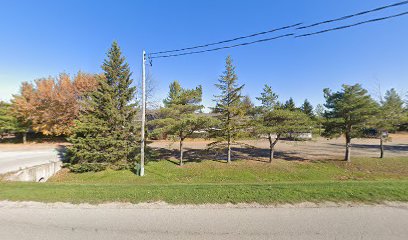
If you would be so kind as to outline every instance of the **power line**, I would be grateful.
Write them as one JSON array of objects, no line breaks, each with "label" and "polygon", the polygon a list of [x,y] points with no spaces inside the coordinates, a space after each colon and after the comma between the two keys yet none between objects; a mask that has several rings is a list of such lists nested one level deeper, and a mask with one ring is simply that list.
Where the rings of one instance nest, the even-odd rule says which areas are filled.
[{"label": "power line", "polygon": [[340,30],[357,26],[365,24],[370,23],[381,21],[406,15],[408,14],[408,12],[405,12],[398,14],[369,20],[352,24],[324,30],[316,32],[299,35],[296,35],[293,33],[282,35],[275,37],[257,40],[255,41],[238,44],[210,49],[198,51],[189,52],[177,54],[164,55],[160,56],[150,56],[151,59],[158,58],[165,58],[181,56],[195,54],[203,53],[208,52],[232,48],[249,45],[258,43],[263,42],[275,40],[281,38],[292,36],[295,38],[307,37],[308,36],[320,34],[332,31]]},{"label": "power line", "polygon": [[243,39],[265,34],[270,33],[295,27],[300,25],[303,23],[298,23],[296,24],[295,24],[279,28],[272,29],[267,31],[260,32],[244,36],[238,37],[232,39],[220,41],[218,42],[201,45],[197,46],[184,48],[172,50],[156,52],[150,53],[150,55],[155,55],[159,54],[176,52],[201,48],[230,42]]},{"label": "power line", "polygon": [[[153,58],[152,55],[157,55],[166,53],[170,53],[183,51],[207,47],[220,44],[226,43],[243,39],[249,38],[274,32],[291,28],[301,25],[302,23],[295,24],[279,28],[272,29],[267,31],[260,32],[244,36],[234,38],[217,42],[179,49],[169,50],[165,51],[155,52],[149,54],[150,59],[155,58],[159,58],[155,56]],[[296,30],[306,29],[309,28],[324,24],[340,21],[358,16],[364,15],[366,14],[383,10],[390,8],[408,4],[408,0],[388,5],[365,11],[354,14],[341,17],[312,24],[307,26],[297,27]],[[175,55],[179,56],[179,54],[170,54]],[[183,55],[187,55],[191,53],[186,54],[180,54]],[[210,51],[215,51],[214,49]],[[229,48],[231,47],[226,47]],[[222,49],[224,48],[219,48]],[[202,51],[197,51],[200,52]]]},{"label": "power line", "polygon": [[295,38],[305,37],[308,36],[320,34],[332,31],[340,30],[343,29],[358,26],[364,24],[376,22],[385,20],[393,18],[402,16],[408,14],[408,12],[405,12],[398,14],[380,18],[373,19],[348,25],[338,27],[327,29],[320,31],[295,36]]},{"label": "power line", "polygon": [[388,5],[370,10],[365,11],[350,15],[345,16],[338,18],[324,21],[320,22],[305,26],[302,26],[295,29],[299,30],[314,27],[320,25],[344,20],[358,16],[364,15],[370,13],[379,11],[394,7],[400,6],[403,5],[408,4],[408,1],[403,1],[397,3]]},{"label": "power line", "polygon": [[[291,33],[275,37],[267,38],[249,42],[227,46],[204,50],[181,53],[176,54],[172,54],[157,56],[150,56],[154,54],[175,52],[198,48],[234,41],[239,39],[248,38],[252,36],[255,36],[293,27],[299,25],[301,23],[293,25],[280,28],[260,33],[258,33],[246,36],[214,43],[193,47],[175,50],[166,51],[149,54],[149,59],[150,61],[155,58],[165,58],[196,54],[226,49],[249,45],[273,40],[291,36],[295,38],[307,37],[308,36],[320,34],[332,31],[340,30],[357,26],[361,25],[385,20],[402,16],[408,14],[408,12],[404,12],[402,13],[393,15],[380,18],[372,19],[365,21],[360,22],[353,24],[327,29],[315,32],[298,35]],[[408,4],[408,1],[398,3],[394,4],[355,14],[336,19],[326,21],[314,24],[312,25],[314,26],[343,19],[343,20],[351,17],[360,15],[365,14],[369,12],[377,11],[388,8],[398,6],[405,4]],[[305,27],[311,27],[311,25]],[[295,29],[298,30],[299,28]]]},{"label": "power line", "polygon": [[270,41],[286,37],[293,36],[295,35],[292,33],[288,34],[282,35],[276,37],[268,38],[254,41],[250,42],[243,43],[229,46],[221,47],[210,49],[198,51],[189,52],[177,54],[164,55],[160,56],[153,56],[149,57],[152,59],[157,58],[164,58],[175,57],[179,56],[195,54],[207,52],[215,51],[223,49],[233,48],[243,46],[249,45],[262,42]]}]

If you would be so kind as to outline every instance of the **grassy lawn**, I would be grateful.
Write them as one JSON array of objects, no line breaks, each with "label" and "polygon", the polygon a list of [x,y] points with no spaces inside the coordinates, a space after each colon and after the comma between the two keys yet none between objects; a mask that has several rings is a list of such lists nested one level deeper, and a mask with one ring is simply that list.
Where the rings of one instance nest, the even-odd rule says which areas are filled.
[{"label": "grassy lawn", "polygon": [[229,165],[225,163],[214,161],[204,161],[200,163],[189,163],[181,168],[170,161],[151,162],[146,166],[146,177],[139,177],[128,171],[115,171],[109,170],[97,173],[74,174],[63,171],[46,183],[0,183],[0,200],[58,202],[56,201],[79,203],[83,202],[98,203],[115,201],[136,203],[140,202],[163,201],[170,203],[223,203],[256,202],[264,204],[279,203],[293,203],[307,201],[315,202],[328,201],[340,202],[345,201],[365,202],[372,203],[384,201],[408,201],[408,158],[388,158],[384,159],[366,158],[355,158],[351,164],[339,161],[327,161],[303,162],[278,160],[271,164],[253,161],[237,161]]}]

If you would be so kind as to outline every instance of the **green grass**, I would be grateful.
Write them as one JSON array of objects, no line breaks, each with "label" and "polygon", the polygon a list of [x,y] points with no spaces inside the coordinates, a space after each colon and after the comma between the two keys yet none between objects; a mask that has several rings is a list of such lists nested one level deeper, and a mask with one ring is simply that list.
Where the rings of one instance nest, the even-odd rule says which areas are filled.
[{"label": "green grass", "polygon": [[331,182],[297,183],[253,184],[197,184],[145,185],[117,184],[113,185],[93,184],[62,184],[50,183],[46,184],[24,183],[4,183],[0,185],[0,199],[15,201],[67,202],[80,203],[129,202],[133,203],[159,201],[177,204],[231,203],[249,203],[256,202],[262,204],[285,203],[294,203],[307,201],[314,202],[330,201],[339,202],[347,201],[375,203],[385,201],[408,201],[408,181],[384,181],[380,182],[362,181],[350,181],[348,182]]},{"label": "green grass", "polygon": [[271,164],[253,161],[238,161],[229,165],[225,163],[213,161],[204,161],[200,163],[189,163],[182,167],[167,161],[151,162],[146,166],[146,177],[139,177],[128,171],[115,171],[109,170],[97,173],[72,174],[64,171],[46,183],[22,183],[0,182],[0,200],[25,201],[88,203],[99,203],[116,201],[137,203],[142,202],[163,201],[176,204],[189,203],[193,204],[214,203],[225,203],[256,202],[261,204],[333,201],[338,202],[348,201],[374,203],[385,201],[408,201],[408,158],[389,158],[385,159],[363,158],[355,158],[351,164],[339,161],[293,162],[279,160]]},{"label": "green grass", "polygon": [[54,182],[74,183],[87,184],[135,184],[139,185],[148,184],[200,184],[213,183],[222,184],[224,183],[233,184],[292,182],[329,181],[346,180],[388,180],[393,179],[408,180],[408,158],[389,158],[385,159],[367,158],[355,158],[351,164],[341,161],[319,161],[311,162],[289,161],[277,160],[271,164],[263,162],[249,161],[236,161],[229,165],[223,162],[211,161],[205,161],[198,163],[188,163],[184,166],[180,167],[170,161],[150,162],[146,168],[146,176],[139,177],[129,171],[115,171],[111,170],[95,173],[86,173],[80,174],[64,173],[57,176],[49,181]]}]

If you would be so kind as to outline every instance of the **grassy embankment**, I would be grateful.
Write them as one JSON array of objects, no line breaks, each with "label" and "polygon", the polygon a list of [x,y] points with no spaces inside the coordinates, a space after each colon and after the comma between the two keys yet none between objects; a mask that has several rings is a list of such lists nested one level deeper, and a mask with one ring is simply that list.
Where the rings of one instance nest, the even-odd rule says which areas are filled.
[{"label": "grassy embankment", "polygon": [[182,168],[168,161],[152,162],[146,166],[146,177],[139,177],[128,171],[105,171],[97,173],[73,174],[64,171],[46,183],[0,183],[0,200],[55,202],[59,201],[77,203],[85,202],[94,203],[112,202],[112,201],[136,203],[140,202],[163,201],[176,204],[187,203],[199,204],[204,203],[224,203],[257,202],[262,204],[331,201],[337,202],[348,201],[372,203],[386,201],[408,201],[408,158],[388,158],[384,159],[366,158],[353,159],[353,163],[349,164],[339,161],[303,162],[278,160],[271,164],[253,161],[237,161],[229,165],[221,162],[211,161],[204,161],[200,163],[188,163]]}]

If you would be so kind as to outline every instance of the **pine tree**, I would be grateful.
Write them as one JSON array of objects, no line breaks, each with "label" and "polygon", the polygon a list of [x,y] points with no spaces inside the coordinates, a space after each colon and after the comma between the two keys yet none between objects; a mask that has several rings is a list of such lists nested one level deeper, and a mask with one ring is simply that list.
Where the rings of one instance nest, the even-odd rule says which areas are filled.
[{"label": "pine tree", "polygon": [[377,113],[378,107],[376,103],[367,92],[367,90],[363,89],[360,84],[352,85],[352,86],[343,84],[341,91],[332,93],[328,88],[324,89],[324,94],[326,101],[325,106],[327,110],[325,112],[325,117],[327,120],[324,125],[325,129],[324,134],[329,137],[334,136],[345,135],[346,147],[345,160],[350,162],[351,160],[350,154],[351,148],[351,139],[357,137],[362,136],[363,130],[368,127],[371,118]]},{"label": "pine tree", "polygon": [[259,124],[257,128],[257,131],[262,134],[267,134],[270,145],[269,158],[269,162],[271,163],[274,157],[274,150],[276,145],[281,138],[283,134],[299,133],[309,131],[311,130],[312,126],[310,118],[302,112],[298,111],[293,111],[286,109],[275,109],[271,111],[265,111],[262,116],[259,120]]},{"label": "pine tree", "polygon": [[[271,163],[274,157],[274,150],[276,145],[283,135],[295,132],[299,132],[310,131],[311,126],[311,122],[307,115],[292,108],[286,109],[278,102],[278,95],[272,91],[271,87],[266,84],[260,97],[256,98],[263,104],[259,108],[259,113],[254,122],[255,127],[254,130],[259,135],[267,135],[269,143],[269,162]],[[291,102],[294,106],[293,98]]]},{"label": "pine tree", "polygon": [[244,110],[240,107],[242,98],[241,91],[244,86],[237,83],[238,78],[235,72],[235,68],[233,65],[232,60],[229,55],[226,60],[225,70],[223,74],[219,79],[219,83],[215,86],[220,90],[221,94],[215,96],[216,105],[213,111],[218,114],[218,117],[221,123],[220,130],[217,135],[223,140],[227,141],[227,148],[228,153],[227,162],[231,164],[231,143],[236,137],[240,129],[243,124],[243,120]]},{"label": "pine tree", "polygon": [[394,87],[386,92],[384,98],[380,102],[380,106],[378,114],[373,118],[374,126],[377,131],[377,136],[380,141],[380,158],[384,158],[384,144],[383,146],[384,141],[388,140],[385,133],[391,131],[396,131],[399,127],[403,125],[405,118],[404,102],[395,90]]},{"label": "pine tree", "polygon": [[104,74],[98,78],[99,83],[99,87],[96,91],[89,94],[84,102],[80,117],[73,129],[74,133],[69,140],[73,144],[69,149],[72,164],[80,163],[96,163],[113,166],[123,164],[129,164],[134,162],[136,153],[139,148],[137,138],[138,129],[136,119],[137,110],[138,110],[135,100],[136,88],[132,84],[131,73],[128,65],[125,60],[117,43],[113,42],[111,49],[108,51],[107,56],[102,66]]},{"label": "pine tree", "polygon": [[306,99],[305,100],[300,109],[301,109],[301,111],[307,115],[312,119],[316,118],[315,117],[315,116],[312,104]]},{"label": "pine tree", "polygon": [[186,89],[182,88],[177,80],[170,84],[169,96],[163,101],[165,106],[159,110],[158,115],[159,118],[151,121],[149,125],[155,127],[151,135],[173,135],[177,137],[179,141],[180,159],[179,165],[183,166],[183,143],[185,139],[192,136],[196,131],[207,130],[215,124],[214,119],[208,116],[202,115],[198,112],[204,107],[201,105],[202,97],[202,87],[199,86],[194,89]]}]

